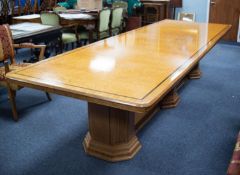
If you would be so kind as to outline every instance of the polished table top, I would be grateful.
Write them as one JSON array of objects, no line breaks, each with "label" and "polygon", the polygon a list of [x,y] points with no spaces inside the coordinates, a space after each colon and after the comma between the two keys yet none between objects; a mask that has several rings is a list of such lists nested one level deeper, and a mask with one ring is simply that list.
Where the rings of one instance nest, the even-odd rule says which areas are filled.
[{"label": "polished table top", "polygon": [[59,30],[61,29],[60,25],[59,27],[57,27],[46,25],[36,23],[24,22],[26,23],[22,23],[11,25],[10,24],[10,28],[12,33],[13,40],[15,40],[26,37],[30,37],[38,34],[43,33],[49,32],[55,30]]},{"label": "polished table top", "polygon": [[35,19],[40,18],[40,14],[32,14],[28,15],[25,15],[21,16],[13,17],[13,19]]},{"label": "polished table top", "polygon": [[177,81],[198,62],[205,53],[227,32],[230,27],[229,25],[215,24],[201,24],[167,20],[150,25],[86,46],[38,63],[18,71],[12,72],[6,75],[11,82],[35,88],[42,89],[52,92],[75,97],[95,103],[100,104],[136,112],[142,112],[147,110],[159,100],[171,87]]},{"label": "polished table top", "polygon": [[[67,20],[75,19],[79,19],[90,20],[95,19],[95,17],[93,15],[80,13],[62,13],[58,15],[60,16],[60,17]],[[21,16],[13,17],[14,20],[25,20],[40,19],[40,14],[33,14],[29,15],[25,15]]]}]

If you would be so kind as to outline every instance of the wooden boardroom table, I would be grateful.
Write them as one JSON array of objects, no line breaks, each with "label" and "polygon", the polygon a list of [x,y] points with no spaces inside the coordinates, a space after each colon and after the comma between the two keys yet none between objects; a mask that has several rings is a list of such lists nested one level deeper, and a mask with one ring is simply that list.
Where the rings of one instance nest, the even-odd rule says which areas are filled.
[{"label": "wooden boardroom table", "polygon": [[[96,24],[97,20],[98,19],[96,14],[88,14],[76,11],[72,11],[70,14],[70,12],[66,13],[61,13],[59,14],[60,18],[60,22],[61,26],[77,25],[80,26],[86,26],[89,31],[89,41],[92,42],[93,38],[93,30]],[[37,23],[41,23],[40,14],[29,14],[31,15],[27,15],[15,17],[14,16],[12,20],[14,24],[26,22]]]},{"label": "wooden boardroom table", "polygon": [[109,161],[118,161],[130,159],[140,150],[141,146],[136,134],[160,107],[171,107],[176,106],[179,100],[176,89],[186,77],[195,78],[200,78],[200,73],[198,64],[201,59],[231,27],[229,25],[217,24],[199,24],[168,20],[164,21],[150,25],[100,41],[35,64],[17,71],[11,72],[7,74],[7,78],[10,83],[71,97],[87,101],[88,105],[89,130],[83,142],[85,151],[90,155]]}]

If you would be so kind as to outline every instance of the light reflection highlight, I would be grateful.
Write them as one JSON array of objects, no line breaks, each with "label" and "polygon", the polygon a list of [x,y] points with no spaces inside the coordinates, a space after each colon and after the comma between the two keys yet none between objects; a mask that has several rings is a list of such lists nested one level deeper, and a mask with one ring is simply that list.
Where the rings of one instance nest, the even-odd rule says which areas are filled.
[{"label": "light reflection highlight", "polygon": [[91,61],[90,65],[90,69],[94,70],[92,71],[103,72],[109,72],[113,70],[115,66],[116,62],[115,58],[111,57],[109,57],[97,56],[96,58]]}]

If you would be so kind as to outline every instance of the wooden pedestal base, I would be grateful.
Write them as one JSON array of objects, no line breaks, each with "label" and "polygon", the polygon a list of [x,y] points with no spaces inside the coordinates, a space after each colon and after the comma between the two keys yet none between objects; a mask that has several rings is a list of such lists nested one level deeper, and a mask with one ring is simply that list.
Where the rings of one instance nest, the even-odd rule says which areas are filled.
[{"label": "wooden pedestal base", "polygon": [[163,99],[160,103],[160,107],[163,108],[173,108],[177,106],[180,100],[180,98],[175,89],[171,91],[163,98]]},{"label": "wooden pedestal base", "polygon": [[188,74],[189,79],[200,79],[201,77],[201,71],[199,67],[199,64],[197,64],[194,68],[189,74],[189,76]]},{"label": "wooden pedestal base", "polygon": [[113,162],[131,159],[141,149],[141,145],[136,136],[135,131],[134,117],[134,113],[127,111],[122,110],[90,103],[88,104],[89,120],[89,131],[86,136],[83,143],[85,151],[88,154],[105,160]]},{"label": "wooden pedestal base", "polygon": [[129,142],[121,144],[113,145],[105,144],[97,141],[93,139],[92,138],[90,134],[91,133],[88,133],[85,138],[84,141],[84,148],[86,153],[88,153],[88,154],[107,161],[115,162],[120,161],[132,159],[139,150],[140,150],[141,146],[136,136],[132,138]]}]

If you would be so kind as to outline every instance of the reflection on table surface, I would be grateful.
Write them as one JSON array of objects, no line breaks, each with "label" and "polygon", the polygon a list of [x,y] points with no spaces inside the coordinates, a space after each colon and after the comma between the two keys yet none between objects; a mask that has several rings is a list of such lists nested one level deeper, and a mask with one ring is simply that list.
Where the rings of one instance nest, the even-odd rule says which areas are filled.
[{"label": "reflection on table surface", "polygon": [[[90,19],[95,19],[95,16],[90,14],[82,13],[60,13],[59,16],[64,19],[88,19],[92,20]],[[40,18],[40,14],[33,14],[29,15],[25,15],[16,17],[13,17],[13,19],[18,20],[27,20],[36,19]]]}]

